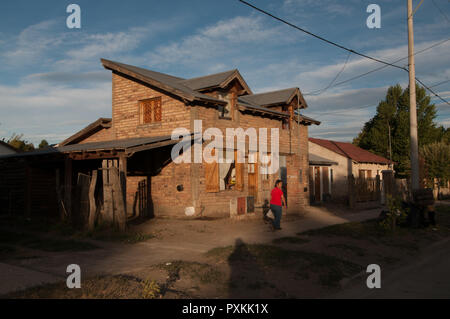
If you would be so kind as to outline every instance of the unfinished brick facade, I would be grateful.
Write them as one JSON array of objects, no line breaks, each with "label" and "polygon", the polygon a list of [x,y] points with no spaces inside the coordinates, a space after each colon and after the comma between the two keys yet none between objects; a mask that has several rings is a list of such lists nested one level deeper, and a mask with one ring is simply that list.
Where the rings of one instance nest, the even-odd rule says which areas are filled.
[{"label": "unfinished brick facade", "polygon": [[[253,95],[237,70],[212,76],[220,79],[220,83],[212,87],[203,83],[211,78],[186,80],[109,61],[103,60],[104,66],[112,71],[112,118],[110,127],[105,127],[76,143],[84,143],[113,140],[123,140],[135,138],[170,136],[175,129],[184,128],[194,133],[194,120],[202,120],[202,132],[211,127],[219,128],[225,134],[227,128],[257,129],[268,128],[268,151],[270,151],[270,128],[279,129],[279,151],[284,173],[284,178],[280,171],[264,177],[259,171],[249,173],[247,164],[239,166],[243,176],[242,187],[212,191],[207,186],[207,178],[208,172],[205,163],[185,163],[177,164],[171,161],[163,165],[159,168],[140,173],[136,166],[151,167],[154,158],[161,150],[157,149],[150,151],[145,157],[133,155],[128,159],[129,169],[126,179],[126,201],[128,217],[136,214],[139,199],[142,195],[140,188],[145,183],[148,188],[148,199],[152,212],[156,216],[184,217],[187,208],[193,208],[196,214],[203,214],[209,216],[230,216],[230,202],[235,198],[252,196],[256,207],[261,206],[265,200],[270,200],[270,193],[276,179],[283,177],[286,184],[288,208],[288,213],[299,213],[309,203],[308,174],[308,125],[319,122],[294,114],[294,110],[307,107],[298,89],[290,89],[282,94],[271,92],[270,106],[265,107],[252,102],[268,98],[264,96]],[[140,101],[161,98],[161,108],[160,121],[142,124]],[[227,99],[230,112],[226,118],[222,118],[224,107],[223,96]],[[191,87],[195,87],[193,100],[189,100],[184,91]],[[246,164],[248,161],[248,153],[246,153]]]}]

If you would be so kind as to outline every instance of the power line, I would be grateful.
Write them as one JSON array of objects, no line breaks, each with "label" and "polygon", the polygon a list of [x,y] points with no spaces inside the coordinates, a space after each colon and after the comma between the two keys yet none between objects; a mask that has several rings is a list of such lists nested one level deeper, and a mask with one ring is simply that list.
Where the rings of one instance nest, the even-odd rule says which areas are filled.
[{"label": "power line", "polygon": [[[255,6],[243,0],[238,0],[248,6],[274,19],[279,21],[300,31],[310,35],[320,40],[349,52],[366,58],[383,64],[387,66],[391,66],[405,71],[409,73],[409,69],[378,59],[348,48],[344,46],[315,34],[302,28],[295,25],[266,11]],[[450,106],[450,103],[445,100],[432,90],[416,77],[415,76],[415,80],[422,84],[427,90]]]},{"label": "power line", "polygon": [[[382,66],[374,69],[356,76],[336,83],[331,87],[334,87],[347,83],[365,76],[375,72],[379,71],[388,67],[388,65],[384,65]],[[446,39],[438,42],[428,47],[418,51],[413,54],[415,55],[420,54],[435,47],[444,43],[450,41],[450,37]],[[409,57],[404,57],[393,62],[391,63],[396,63],[406,59]],[[304,94],[305,95],[309,95],[310,93],[309,92]]]},{"label": "power line", "polygon": [[321,94],[330,88],[334,83],[340,75],[345,69],[349,60],[351,53],[349,52],[347,56],[346,60],[342,68],[336,75],[329,85],[322,89],[316,90],[303,95],[316,95],[316,96]]},{"label": "power line", "polygon": [[444,81],[431,85],[430,88],[431,88],[442,85],[443,84],[450,82],[450,79]]},{"label": "power line", "polygon": [[378,59],[348,48],[342,45],[322,37],[304,29],[293,24],[266,11],[259,8],[243,0],[238,0],[248,6],[264,14],[273,18],[300,31],[310,35],[320,40],[337,47],[347,51],[356,55],[358,55],[374,61],[406,71],[408,71],[406,68]]},{"label": "power line", "polygon": [[423,82],[416,77],[415,76],[415,80],[418,82],[430,92],[436,97],[440,99],[442,101],[450,106],[450,103],[436,93],[429,87],[423,83]]},{"label": "power line", "polygon": [[448,22],[450,23],[450,19],[449,18],[443,10],[436,4],[434,0],[432,0],[433,5],[437,8],[437,9],[447,21]]}]

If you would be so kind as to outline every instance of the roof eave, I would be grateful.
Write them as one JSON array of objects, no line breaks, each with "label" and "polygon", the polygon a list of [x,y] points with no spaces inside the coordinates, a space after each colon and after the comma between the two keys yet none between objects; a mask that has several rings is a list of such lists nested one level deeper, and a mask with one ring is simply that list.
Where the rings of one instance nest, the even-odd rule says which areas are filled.
[{"label": "roof eave", "polygon": [[154,79],[149,78],[136,73],[120,66],[109,60],[101,59],[102,64],[104,68],[112,71],[118,72],[136,79],[155,87],[159,88],[165,91],[173,94],[187,101],[192,102],[196,99],[193,95],[187,94],[177,89],[160,82]]}]

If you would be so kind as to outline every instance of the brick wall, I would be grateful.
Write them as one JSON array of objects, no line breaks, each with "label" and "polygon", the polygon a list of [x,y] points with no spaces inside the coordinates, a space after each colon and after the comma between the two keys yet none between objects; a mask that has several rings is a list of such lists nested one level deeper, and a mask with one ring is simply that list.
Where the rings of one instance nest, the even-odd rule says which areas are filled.
[{"label": "brick wall", "polygon": [[[280,153],[287,157],[288,191],[288,204],[290,213],[300,212],[304,206],[308,204],[309,192],[304,190],[308,185],[308,128],[301,124],[299,128],[295,123],[291,130],[283,130],[281,121],[243,113],[236,111],[234,121],[219,119],[219,111],[215,108],[209,108],[202,106],[187,106],[181,101],[156,89],[113,73],[113,113],[112,120],[114,133],[117,139],[136,137],[170,135],[175,128],[183,127],[193,131],[193,120],[198,119],[203,121],[203,131],[209,127],[217,127],[225,133],[227,127],[257,128],[278,128],[280,135]],[[160,173],[150,178],[151,196],[154,211],[156,216],[173,216],[182,217],[186,207],[195,206],[197,212],[201,211],[208,216],[229,216],[230,199],[248,195],[248,165],[244,165],[244,187],[242,191],[228,190],[208,194],[205,190],[205,170],[203,164],[180,164],[170,163],[162,169]],[[139,100],[156,97],[162,97],[162,123],[139,125]],[[258,192],[255,204],[259,206],[266,199],[270,199],[270,192],[276,179],[280,178],[278,171],[264,183],[258,175]],[[144,176],[129,176],[127,182],[127,204],[132,206],[138,183]],[[268,136],[268,152],[271,148],[269,129]],[[183,185],[183,191],[177,191],[177,185]],[[299,175],[301,169],[303,177],[301,182]]]},{"label": "brick wall", "polygon": [[99,131],[91,135],[85,139],[79,142],[79,144],[95,142],[106,141],[114,140],[115,136],[114,132],[112,128],[104,128]]},{"label": "brick wall", "polygon": [[[118,139],[153,136],[160,136],[171,135],[172,130],[178,127],[189,127],[190,120],[189,113],[189,108],[183,102],[146,85],[114,73],[112,77],[113,86],[112,99],[112,121],[115,134]],[[162,97],[162,121],[158,123],[144,124],[140,124],[139,119],[139,101],[146,99],[156,97]]]}]

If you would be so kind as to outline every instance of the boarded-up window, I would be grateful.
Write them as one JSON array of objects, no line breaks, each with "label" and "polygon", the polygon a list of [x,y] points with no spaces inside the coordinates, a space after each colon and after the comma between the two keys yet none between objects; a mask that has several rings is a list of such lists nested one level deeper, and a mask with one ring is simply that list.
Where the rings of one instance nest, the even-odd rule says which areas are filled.
[{"label": "boarded-up window", "polygon": [[158,97],[149,99],[139,101],[140,117],[140,123],[143,124],[159,122],[161,122],[162,118],[162,112],[161,97]]},{"label": "boarded-up window", "polygon": [[[220,188],[219,175],[219,162],[215,161],[211,163],[204,163],[205,171],[205,188],[206,192],[219,192]],[[215,154],[215,150],[211,152],[213,157]]]},{"label": "boarded-up window", "polygon": [[235,165],[236,183],[236,190],[241,191],[243,191],[244,185],[244,163],[238,163],[237,156],[237,151],[235,151]]}]

